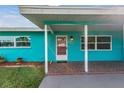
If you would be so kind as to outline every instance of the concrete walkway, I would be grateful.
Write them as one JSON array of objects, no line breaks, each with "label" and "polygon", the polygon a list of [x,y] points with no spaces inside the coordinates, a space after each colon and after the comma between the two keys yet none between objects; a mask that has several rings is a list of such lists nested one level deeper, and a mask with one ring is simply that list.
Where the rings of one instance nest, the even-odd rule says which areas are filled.
[{"label": "concrete walkway", "polygon": [[124,74],[99,74],[93,75],[94,74],[90,75],[62,75],[50,76],[46,76],[40,85],[40,88],[124,88]]}]

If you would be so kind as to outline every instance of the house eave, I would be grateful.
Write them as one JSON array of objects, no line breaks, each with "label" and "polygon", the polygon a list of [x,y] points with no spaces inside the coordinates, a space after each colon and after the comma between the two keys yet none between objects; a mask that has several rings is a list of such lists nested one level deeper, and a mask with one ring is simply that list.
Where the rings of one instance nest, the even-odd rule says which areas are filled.
[{"label": "house eave", "polygon": [[[105,24],[107,25],[112,24],[113,26],[116,25],[120,25],[124,24],[124,6],[117,6],[101,7],[100,6],[94,7],[77,7],[57,6],[29,6],[24,5],[20,6],[20,13],[25,17],[34,23],[39,27],[43,29],[45,24],[49,25],[52,29],[54,31],[57,25],[61,25],[65,24],[67,26],[73,23],[77,23],[77,25],[82,25],[82,26],[86,24],[89,25],[94,25]],[[67,30],[63,28],[62,30],[64,31]],[[52,21],[52,24],[47,24],[50,23],[51,23]],[[58,31],[61,29],[57,29]]]},{"label": "house eave", "polygon": [[73,14],[77,15],[81,14],[92,15],[96,14],[97,16],[97,14],[100,15],[123,15],[124,13],[124,6],[119,6],[117,7],[118,6],[114,7],[116,6],[107,7],[107,6],[105,7],[101,6],[103,7],[97,6],[99,7],[85,7],[87,6],[83,7],[76,7],[72,6],[74,7],[60,6],[32,6],[34,5],[30,6],[22,5],[21,7],[20,5],[20,10],[21,14],[71,14],[69,15]]}]

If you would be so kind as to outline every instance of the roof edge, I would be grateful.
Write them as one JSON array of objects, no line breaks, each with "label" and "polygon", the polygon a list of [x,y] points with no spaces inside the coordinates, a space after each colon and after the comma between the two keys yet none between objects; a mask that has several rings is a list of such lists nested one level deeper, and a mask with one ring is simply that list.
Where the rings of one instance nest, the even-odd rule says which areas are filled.
[{"label": "roof edge", "polygon": [[35,31],[36,32],[42,32],[43,30],[43,29],[31,27],[0,27],[0,32],[3,31],[14,31],[12,32],[18,31],[31,32]]},{"label": "roof edge", "polygon": [[19,5],[19,7],[24,8],[34,8],[35,9],[44,8],[48,9],[46,8],[52,8],[50,9],[55,8],[55,9],[58,8],[56,9],[66,8],[64,9],[69,8],[67,9],[71,8],[73,9],[73,8],[77,9],[76,8],[78,9],[79,8],[83,9],[81,8],[88,9],[107,9],[120,8],[124,8],[124,5],[60,5],[56,6],[46,5]]}]

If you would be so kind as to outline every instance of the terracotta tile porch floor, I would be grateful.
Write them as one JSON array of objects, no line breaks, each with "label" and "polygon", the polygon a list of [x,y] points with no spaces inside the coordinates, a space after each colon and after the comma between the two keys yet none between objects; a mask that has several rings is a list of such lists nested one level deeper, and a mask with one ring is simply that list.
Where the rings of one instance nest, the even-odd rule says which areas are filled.
[{"label": "terracotta tile porch floor", "polygon": [[[75,62],[71,63],[55,63],[49,64],[49,70],[48,74],[51,75],[55,75],[59,74],[57,75],[61,74],[59,75],[64,74],[81,74],[85,73],[84,70],[84,63],[78,62],[77,63]],[[124,62],[90,62],[89,65],[89,72],[87,73],[123,73],[124,75]]]}]

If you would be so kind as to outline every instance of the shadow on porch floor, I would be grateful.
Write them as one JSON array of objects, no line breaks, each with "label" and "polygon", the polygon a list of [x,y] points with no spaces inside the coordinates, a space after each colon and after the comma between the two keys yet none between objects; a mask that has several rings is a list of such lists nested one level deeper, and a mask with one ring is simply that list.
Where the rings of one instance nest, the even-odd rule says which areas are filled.
[{"label": "shadow on porch floor", "polygon": [[[84,62],[73,62],[71,63],[55,63],[49,64],[49,73],[47,73],[51,75],[64,74],[82,74],[86,73],[84,71]],[[89,65],[89,73],[124,73],[124,62],[90,62]]]}]

